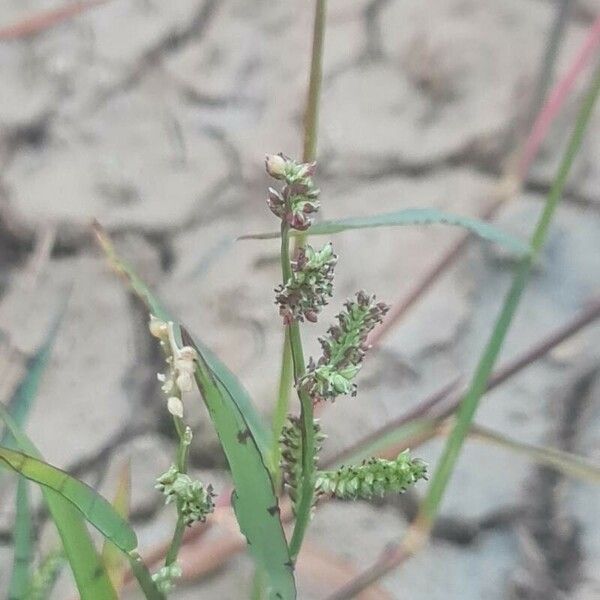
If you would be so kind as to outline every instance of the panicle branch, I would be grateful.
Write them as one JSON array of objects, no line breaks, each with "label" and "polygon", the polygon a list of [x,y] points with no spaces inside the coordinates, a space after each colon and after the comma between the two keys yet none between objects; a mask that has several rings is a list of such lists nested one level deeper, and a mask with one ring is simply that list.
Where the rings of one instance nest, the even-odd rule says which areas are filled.
[{"label": "panicle branch", "polygon": [[305,375],[299,383],[311,396],[314,402],[325,400],[333,400],[340,395],[356,395],[357,387],[353,380],[359,372],[368,347],[366,342],[368,335],[382,320],[389,308],[385,303],[377,302],[374,295],[370,296],[363,291],[359,291],[354,299],[345,302],[345,309],[337,315],[338,323],[328,329],[328,335],[319,339],[324,354],[316,362],[311,357]]},{"label": "panicle branch", "polygon": [[427,468],[425,463],[419,459],[415,459],[410,456],[409,451],[405,450],[393,461],[380,458],[370,458],[355,466],[343,466],[334,471],[322,471],[318,473],[316,484],[316,491],[318,495],[328,494],[340,499],[370,499],[374,496],[382,496],[387,493],[403,493],[409,486],[413,485],[419,480],[427,478]]},{"label": "panicle branch", "polygon": [[286,182],[281,190],[269,187],[267,203],[272,212],[293,229],[304,231],[312,224],[312,215],[318,211],[320,204],[318,199],[319,191],[314,185],[312,178],[316,170],[316,163],[298,163],[281,153],[274,155],[267,155],[265,161],[267,173],[275,179]]},{"label": "panicle branch", "polygon": [[291,261],[292,277],[284,284],[279,285],[275,290],[276,294],[276,303],[279,307],[279,311],[285,325],[289,325],[293,320],[316,322],[318,314],[327,303],[333,292],[333,284],[334,268],[337,262],[337,257],[334,253],[332,245],[328,243],[320,250],[315,250],[309,245],[299,248],[293,261]]}]

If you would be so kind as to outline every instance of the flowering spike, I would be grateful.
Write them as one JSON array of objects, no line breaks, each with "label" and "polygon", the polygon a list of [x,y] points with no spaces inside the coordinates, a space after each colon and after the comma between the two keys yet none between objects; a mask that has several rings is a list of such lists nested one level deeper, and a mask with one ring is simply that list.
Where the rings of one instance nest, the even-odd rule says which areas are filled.
[{"label": "flowering spike", "polygon": [[368,335],[377,324],[381,322],[389,307],[383,303],[376,301],[375,296],[370,296],[360,290],[356,295],[356,299],[347,301],[344,310],[337,315],[338,324],[330,326],[327,336],[319,339],[323,354],[316,363],[311,357],[306,373],[299,383],[312,397],[315,402],[327,399],[333,400],[339,395],[355,395],[357,387],[352,381],[359,372],[365,354],[368,349],[366,342]]},{"label": "flowering spike", "polygon": [[309,245],[300,248],[291,264],[292,270],[292,275],[285,285],[281,285],[276,288],[276,302],[285,325],[287,325],[294,321],[301,321],[305,319],[311,322],[316,322],[318,314],[323,306],[327,304],[328,298],[332,297],[334,268],[338,258],[333,252],[333,247],[329,242],[320,250],[316,251]]},{"label": "flowering spike", "polygon": [[173,323],[161,320],[150,314],[149,328],[152,335],[158,338],[166,356],[167,372],[157,374],[158,379],[162,384],[161,389],[167,397],[167,406],[170,413],[181,418],[183,414],[183,405],[181,401],[182,393],[192,391],[194,383],[194,374],[198,357],[197,351],[193,347],[187,346],[179,347],[175,339]]},{"label": "flowering spike", "polygon": [[204,487],[200,481],[193,481],[186,473],[180,473],[176,466],[171,466],[166,472],[157,479],[156,488],[166,496],[165,504],[176,501],[179,514],[183,516],[187,525],[191,526],[194,522],[205,521],[207,516],[214,511],[214,493],[211,485]]},{"label": "flowering spike", "polygon": [[[280,465],[283,473],[283,477],[286,488],[292,501],[292,507],[295,514],[297,495],[297,491],[299,484],[302,469],[301,465],[302,445],[301,423],[299,418],[288,415],[288,420],[283,429],[280,437],[281,453],[281,460]],[[321,442],[326,438],[322,433],[319,423],[316,419],[314,423],[315,439],[316,443],[314,459],[316,465]]]},{"label": "flowering spike", "polygon": [[318,473],[316,484],[316,495],[323,495],[328,494],[340,499],[369,499],[375,496],[382,496],[386,493],[403,493],[409,486],[413,485],[419,480],[427,478],[427,466],[423,461],[411,457],[407,449],[392,461],[380,458],[370,458],[355,466],[344,466],[335,471],[324,471]]},{"label": "flowering spike", "polygon": [[320,206],[318,200],[319,190],[315,188],[312,178],[316,170],[316,163],[298,163],[280,153],[276,155],[267,155],[265,161],[267,173],[276,180],[286,181],[281,191],[269,187],[267,203],[271,211],[281,219],[289,224],[293,229],[306,230],[312,223],[311,214],[317,212]]}]

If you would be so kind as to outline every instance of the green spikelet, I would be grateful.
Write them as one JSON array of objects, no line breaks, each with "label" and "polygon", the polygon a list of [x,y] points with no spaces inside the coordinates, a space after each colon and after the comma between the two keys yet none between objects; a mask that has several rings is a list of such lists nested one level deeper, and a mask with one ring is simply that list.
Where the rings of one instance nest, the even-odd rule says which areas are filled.
[{"label": "green spikelet", "polygon": [[355,466],[344,466],[335,471],[322,471],[318,473],[316,484],[317,495],[328,494],[340,499],[369,499],[375,496],[382,496],[387,493],[401,493],[421,479],[426,479],[427,467],[425,463],[419,459],[413,459],[406,449],[394,461],[378,458],[370,458]]},{"label": "green spikelet", "polygon": [[377,302],[375,296],[370,296],[360,290],[354,299],[346,301],[344,309],[337,316],[338,323],[329,328],[326,336],[319,338],[323,353],[317,362],[312,357],[308,364],[306,373],[299,382],[299,386],[308,392],[315,402],[326,400],[334,401],[337,396],[347,394],[356,395],[356,385],[353,380],[360,370],[363,358],[368,349],[367,340],[369,334],[382,320],[389,308],[385,303]]},{"label": "green spikelet", "polygon": [[265,166],[268,174],[278,180],[284,181],[286,185],[280,190],[269,188],[267,203],[271,211],[294,229],[305,231],[312,223],[312,215],[318,211],[320,206],[318,198],[320,192],[314,185],[312,178],[316,170],[316,163],[298,163],[282,154],[266,156]]},{"label": "green spikelet", "polygon": [[329,242],[320,250],[315,250],[309,245],[299,248],[292,263],[292,276],[285,285],[281,285],[276,288],[276,302],[279,307],[279,312],[287,326],[294,321],[306,321],[317,322],[318,314],[332,296],[334,268],[338,258],[333,252],[333,247]]},{"label": "green spikelet", "polygon": [[199,481],[193,481],[187,474],[179,472],[176,466],[173,466],[158,478],[155,488],[162,492],[166,498],[166,504],[177,502],[178,511],[185,519],[186,525],[191,526],[194,522],[204,522],[207,516],[214,511],[214,495],[212,485],[205,486]]},{"label": "green spikelet", "polygon": [[152,579],[158,588],[162,593],[166,594],[174,589],[176,580],[182,577],[182,569],[178,563],[164,566],[159,571],[152,575]]},{"label": "green spikelet", "polygon": [[[283,475],[284,484],[292,501],[294,513],[296,505],[298,484],[301,473],[301,448],[302,444],[301,425],[300,419],[294,416],[288,415],[288,420],[282,431],[280,442],[282,448],[280,465]],[[314,426],[316,444],[314,461],[316,465],[321,446],[320,445],[325,437],[322,433],[319,422],[315,419]]]}]

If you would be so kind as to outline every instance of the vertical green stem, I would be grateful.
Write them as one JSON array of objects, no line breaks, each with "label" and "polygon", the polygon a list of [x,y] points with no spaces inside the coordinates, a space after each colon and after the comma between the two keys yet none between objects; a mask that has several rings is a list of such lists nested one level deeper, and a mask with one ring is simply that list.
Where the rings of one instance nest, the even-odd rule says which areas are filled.
[{"label": "vertical green stem", "polygon": [[600,89],[600,67],[598,67],[591,86],[578,116],[575,128],[539,220],[531,238],[531,253],[523,259],[517,267],[513,281],[489,341],[481,358],[470,386],[461,404],[454,427],[449,437],[421,508],[418,522],[421,529],[429,530],[437,514],[444,493],[481,398],[494,365],[499,354],[523,292],[533,263],[538,256],[546,240],[550,223],[562,194],[567,178],[575,157],[579,149]]},{"label": "vertical green stem", "polygon": [[[297,558],[311,514],[314,494],[315,472],[315,448],[314,415],[312,399],[304,390],[298,389],[301,408],[300,418],[301,422],[302,455],[301,474],[298,493],[298,501],[296,507],[296,521],[290,545],[290,555],[293,562]],[[294,380],[298,382],[305,372],[305,363],[298,321],[293,321],[288,327],[289,346],[292,358]],[[283,281],[287,282],[292,276],[289,249],[289,225],[282,221],[281,234],[281,261]]]},{"label": "vertical green stem", "polygon": [[[189,448],[189,442],[186,440],[185,425],[180,417],[173,415],[173,421],[178,435],[179,441],[177,456],[177,468],[180,473],[187,473],[187,467]],[[165,566],[170,566],[176,562],[182,543],[186,525],[185,520],[178,505],[178,516],[172,540],[165,558]]]},{"label": "vertical green stem", "polygon": [[[314,20],[310,72],[304,121],[304,138],[302,160],[306,162],[314,161],[316,157],[319,111],[322,82],[324,43],[326,23],[327,0],[316,0]],[[291,356],[288,332],[286,329],[283,351],[277,405],[273,422],[274,430],[274,443],[277,444],[284,421],[280,419],[280,415],[286,415],[288,411],[290,392],[293,376],[293,371],[291,367]],[[296,249],[304,244],[306,235],[296,236],[295,245]],[[279,461],[279,450],[274,450],[273,456],[277,461],[274,466],[276,469]]]},{"label": "vertical green stem", "polygon": [[[316,155],[319,110],[322,80],[324,43],[326,20],[327,0],[316,0],[313,33],[311,61],[304,125],[303,162],[314,162]],[[303,392],[299,392],[301,407],[302,439],[302,479],[297,508],[297,518],[290,546],[290,552],[294,561],[297,556],[310,518],[314,492],[314,459],[315,447],[312,400]],[[277,404],[273,420],[274,443],[273,456],[274,468],[277,469],[280,456],[278,441],[288,410],[290,393],[293,379],[297,379],[304,373],[305,367],[298,323],[294,323],[286,329],[282,359]],[[281,253],[283,282],[287,282],[291,274],[289,250],[289,231],[287,226],[282,226],[282,245]],[[305,242],[305,236],[298,236],[295,241],[295,249]],[[280,473],[277,478],[280,484]]]},{"label": "vertical green stem", "polygon": [[131,570],[138,582],[147,600],[165,600],[165,595],[157,590],[156,586],[148,570],[144,564],[142,559],[137,550],[129,553],[128,556]]},{"label": "vertical green stem", "polygon": [[291,386],[293,378],[293,370],[291,350],[288,331],[286,328],[284,339],[278,394],[278,398],[272,421],[273,439],[273,445],[271,457],[272,470],[274,474],[275,484],[276,489],[280,489],[282,475],[279,468],[281,456],[281,447],[279,443],[279,439],[287,416]]},{"label": "vertical green stem", "polygon": [[316,155],[319,109],[322,80],[322,71],[327,4],[327,0],[317,0],[315,10],[310,74],[304,126],[303,162],[309,162],[315,160]]},{"label": "vertical green stem", "polygon": [[171,543],[165,559],[165,566],[169,566],[175,563],[182,543],[185,530],[185,522],[182,516],[179,514]]}]

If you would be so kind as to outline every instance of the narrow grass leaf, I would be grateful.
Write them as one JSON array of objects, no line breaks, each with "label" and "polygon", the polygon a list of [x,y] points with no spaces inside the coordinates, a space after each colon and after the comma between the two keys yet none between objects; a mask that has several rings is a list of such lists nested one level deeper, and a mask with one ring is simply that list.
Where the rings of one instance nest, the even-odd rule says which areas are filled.
[{"label": "narrow grass leaf", "polygon": [[[487,222],[471,217],[453,214],[437,209],[418,209],[414,208],[364,217],[345,218],[320,222],[312,226],[309,231],[309,235],[329,235],[355,229],[416,225],[426,225],[441,224],[462,227],[481,238],[498,244],[505,247],[519,256],[527,254],[529,250],[527,244],[518,238]],[[277,232],[272,233],[254,234],[242,236],[238,239],[274,239],[281,235]],[[290,235],[299,235],[303,232],[291,231]]]},{"label": "narrow grass leaf", "polygon": [[569,173],[575,157],[580,147],[591,116],[594,105],[600,92],[600,65],[596,71],[591,85],[578,114],[574,130],[549,193],[530,242],[531,252],[520,261],[516,268],[512,284],[507,294],[489,340],[478,363],[470,385],[460,405],[454,427],[448,438],[443,452],[422,505],[420,515],[422,523],[430,527],[437,514],[442,499],[482,396],[515,314],[530,274],[531,269],[545,242],[551,222],[560,199]]},{"label": "narrow grass leaf", "polygon": [[295,584],[290,556],[280,517],[278,501],[275,492],[272,478],[245,416],[225,383],[212,371],[201,350],[186,331],[182,330],[183,343],[196,348],[200,358],[196,373],[196,380],[216,430],[229,464],[235,489],[232,495],[232,502],[240,528],[249,543],[249,551],[267,579],[267,588],[270,600],[291,600],[296,597]]},{"label": "narrow grass leaf", "polygon": [[[82,600],[116,600],[117,596],[111,584],[80,513],[76,508],[51,489],[42,488],[43,494],[62,542],[66,557],[70,565]],[[40,457],[39,453],[33,444],[12,418],[2,403],[0,403],[0,418],[8,428],[20,449],[33,456]]]},{"label": "narrow grass leaf", "polygon": [[[488,428],[473,423],[469,432],[469,437],[487,443],[494,444],[507,450],[521,455],[538,464],[544,465],[556,470],[569,477],[592,483],[600,484],[600,466],[592,463],[585,458],[574,454],[545,446],[526,444]],[[335,467],[342,464],[355,463],[371,456],[395,456],[402,449],[408,448],[416,440],[433,437],[442,434],[448,434],[450,428],[440,419],[415,419],[357,448],[351,453],[345,454],[330,466]]]},{"label": "narrow grass leaf", "polygon": [[[102,554],[102,559],[110,579],[118,594],[122,589],[124,584],[125,572],[125,561],[123,555],[114,543],[106,539],[103,547]],[[131,486],[130,463],[126,462],[119,474],[117,481],[115,493],[112,503],[114,510],[124,519],[128,519],[130,510],[131,496]]]},{"label": "narrow grass leaf", "polygon": [[52,490],[74,505],[88,521],[108,539],[124,552],[129,553],[137,548],[137,537],[126,521],[111,505],[107,500],[86,484],[57,468],[29,455],[0,446],[0,461],[24,477]]},{"label": "narrow grass leaf", "polygon": [[470,431],[470,436],[485,442],[494,444],[515,453],[520,454],[537,463],[551,468],[569,477],[600,485],[600,466],[592,463],[583,457],[564,451],[543,446],[527,444],[511,438],[490,429],[474,424]]},{"label": "narrow grass leaf", "polygon": [[[41,379],[48,365],[52,350],[65,315],[68,298],[68,293],[64,298],[58,311],[53,320],[42,344],[28,361],[25,374],[8,403],[8,411],[19,427],[24,427],[36,397]],[[9,430],[5,429],[0,440],[0,445],[15,448],[15,441]]]},{"label": "narrow grass leaf", "polygon": [[13,567],[9,586],[8,595],[8,600],[24,600],[30,586],[32,551],[31,524],[28,483],[24,478],[19,477],[16,498],[16,516],[14,532],[14,548]]},{"label": "narrow grass leaf", "polygon": [[385,433],[375,440],[370,440],[362,446],[356,448],[350,453],[344,454],[338,458],[335,463],[327,464],[327,468],[334,468],[342,466],[344,464],[355,464],[372,456],[382,456],[394,458],[401,451],[410,447],[411,442],[422,437],[434,436],[440,424],[434,419],[423,419],[415,419],[408,422],[391,431]]},{"label": "narrow grass leaf", "polygon": [[[8,410],[17,425],[24,426],[36,397],[41,378],[47,367],[54,344],[65,314],[68,297],[67,293],[49,329],[41,346],[29,360],[25,374],[8,404]],[[29,502],[29,486],[27,481],[19,476],[16,499],[16,517],[14,533],[14,555],[13,568],[8,597],[12,599],[25,598],[29,588],[31,575],[30,570],[32,556],[31,521]],[[17,447],[16,441],[9,429],[5,427],[1,438],[0,445],[13,449]]]},{"label": "narrow grass leaf", "polygon": [[[254,406],[248,393],[237,378],[214,353],[199,340],[196,340],[196,345],[203,355],[210,369],[215,375],[230,392],[238,407],[246,419],[262,455],[267,463],[271,447],[272,435]],[[107,257],[112,268],[125,279],[133,291],[153,315],[164,321],[177,321],[130,266],[119,257],[108,235],[99,223],[94,222],[94,231],[100,245]]]},{"label": "narrow grass leaf", "polygon": [[[128,556],[133,570],[149,600],[163,600],[164,596],[158,591],[152,582],[149,572],[145,569],[137,551],[137,536],[125,519],[119,515],[107,500],[86,484],[57,468],[27,454],[0,447],[0,462],[30,480],[39,484],[56,497],[69,502],[76,511],[75,515],[79,513],[107,539]],[[100,577],[105,578],[110,586],[110,595],[89,596],[95,600],[116,597],[114,590],[105,570],[104,565],[100,563],[93,575],[92,582]]]}]

